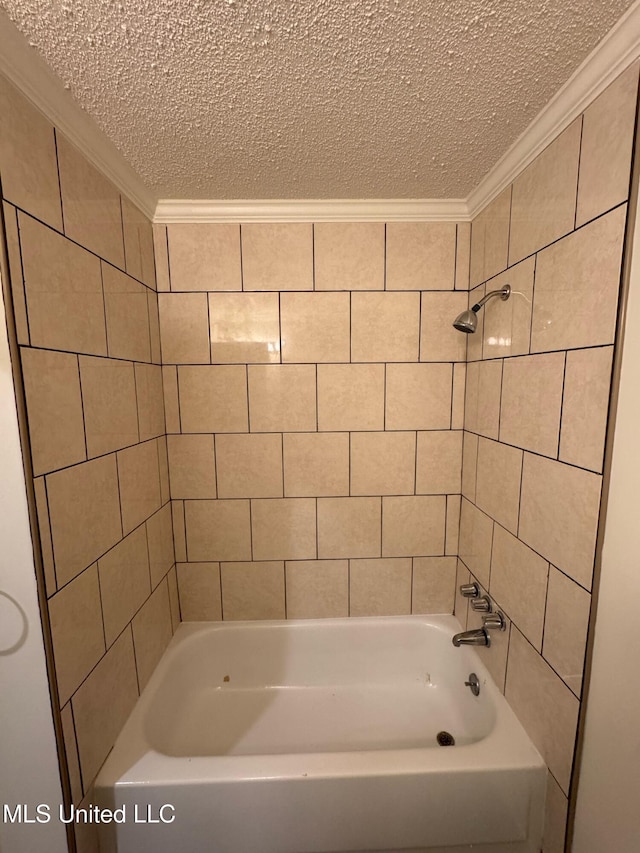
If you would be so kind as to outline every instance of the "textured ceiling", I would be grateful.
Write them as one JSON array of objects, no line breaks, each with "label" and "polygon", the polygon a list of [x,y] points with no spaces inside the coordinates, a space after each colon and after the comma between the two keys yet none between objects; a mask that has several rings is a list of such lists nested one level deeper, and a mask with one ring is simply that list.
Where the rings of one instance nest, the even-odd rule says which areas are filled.
[{"label": "textured ceiling", "polygon": [[257,199],[282,198],[465,198],[629,6],[630,0],[313,0],[0,0],[0,5],[152,189],[163,198]]}]

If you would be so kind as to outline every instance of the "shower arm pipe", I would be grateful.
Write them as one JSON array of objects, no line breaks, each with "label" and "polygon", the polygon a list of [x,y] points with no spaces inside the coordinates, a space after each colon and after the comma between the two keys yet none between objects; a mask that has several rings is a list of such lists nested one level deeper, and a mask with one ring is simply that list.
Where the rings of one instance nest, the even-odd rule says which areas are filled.
[{"label": "shower arm pipe", "polygon": [[477,303],[472,306],[470,310],[477,313],[484,304],[491,298],[498,296],[504,301],[508,299],[512,290],[508,283],[501,288],[488,293]]}]

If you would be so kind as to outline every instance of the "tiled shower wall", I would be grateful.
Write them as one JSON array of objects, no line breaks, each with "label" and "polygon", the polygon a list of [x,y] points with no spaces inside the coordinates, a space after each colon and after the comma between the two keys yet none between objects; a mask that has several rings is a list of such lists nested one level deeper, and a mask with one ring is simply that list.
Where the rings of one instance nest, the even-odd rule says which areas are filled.
[{"label": "tiled shower wall", "polygon": [[[605,440],[638,88],[638,64],[633,65],[592,104],[472,223],[470,304],[508,282],[514,290],[508,302],[492,299],[480,315],[478,332],[469,338],[466,395],[458,582],[468,581],[470,573],[508,615],[506,633],[492,632],[493,646],[482,653],[489,668],[550,768],[545,853],[563,851],[564,826],[579,709],[600,505]],[[481,620],[458,598],[456,612],[463,623],[476,628]]]},{"label": "tiled shower wall", "polygon": [[34,109],[0,77],[0,171],[14,313],[25,394],[31,461],[56,677],[73,803],[80,804],[179,620],[170,509],[155,276],[151,224]]},{"label": "tiled shower wall", "polygon": [[452,611],[458,537],[466,340],[450,326],[453,317],[467,306],[470,226],[447,223],[255,224],[156,225],[155,234],[168,450],[179,591],[183,619],[297,618]]}]

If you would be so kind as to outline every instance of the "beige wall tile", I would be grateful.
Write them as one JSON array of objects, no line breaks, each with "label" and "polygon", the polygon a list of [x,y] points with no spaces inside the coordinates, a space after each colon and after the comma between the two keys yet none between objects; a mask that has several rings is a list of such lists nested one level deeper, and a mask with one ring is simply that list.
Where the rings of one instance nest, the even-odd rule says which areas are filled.
[{"label": "beige wall tile", "polygon": [[512,628],[505,696],[553,774],[566,793],[569,785],[579,705],[578,701],[568,688],[517,630]]},{"label": "beige wall tile", "polygon": [[317,556],[316,535],[316,501],[311,498],[288,498],[279,500],[275,499],[251,500],[251,518],[253,549],[253,558],[259,560],[286,559],[312,559]]},{"label": "beige wall tile", "polygon": [[578,118],[547,147],[516,179],[513,184],[509,254],[509,263],[513,264],[570,232],[574,224],[582,118]]},{"label": "beige wall tile", "polygon": [[172,627],[168,587],[165,582],[158,586],[133,619],[132,625],[137,671],[140,690],[144,689],[173,634]]},{"label": "beige wall tile", "polygon": [[167,435],[167,441],[170,477],[171,498],[216,498],[216,471],[213,435],[186,435]]},{"label": "beige wall tile", "polygon": [[154,291],[148,290],[147,295],[149,319],[150,340],[151,348],[151,361],[155,364],[161,365],[161,347],[158,303],[158,294]]},{"label": "beige wall tile", "polygon": [[159,224],[152,224],[155,265],[156,281],[158,291],[168,291],[171,289],[170,284],[168,251],[167,226]]},{"label": "beige wall tile", "polygon": [[86,785],[93,780],[138,699],[138,690],[133,643],[130,630],[125,630],[74,695],[72,702],[83,779]]},{"label": "beige wall tile", "polygon": [[286,293],[281,295],[282,360],[289,363],[348,362],[350,358],[350,295],[346,293]]},{"label": "beige wall tile", "polygon": [[174,552],[171,507],[169,502],[146,521],[146,526],[151,583],[153,589],[160,581],[164,578],[175,562]]},{"label": "beige wall tile", "polygon": [[453,365],[453,381],[451,429],[463,429],[464,425],[464,412],[465,398],[466,376],[466,364],[457,363]]},{"label": "beige wall tile", "polygon": [[425,430],[450,428],[451,418],[452,374],[452,364],[388,364],[386,370],[386,430],[405,429]]},{"label": "beige wall tile", "polygon": [[444,613],[449,614],[453,612],[455,595],[456,567],[457,560],[455,556],[443,557],[418,557],[413,559],[412,613]]},{"label": "beige wall tile", "polygon": [[553,777],[551,773],[547,773],[547,786],[545,810],[545,820],[542,853],[565,853],[565,836],[568,806],[568,799]]},{"label": "beige wall tile", "polygon": [[459,549],[459,534],[460,516],[461,494],[448,494],[446,500],[446,517],[445,540],[445,555],[457,556]]},{"label": "beige wall tile", "polygon": [[540,253],[537,258],[531,346],[531,352],[612,344],[614,340],[626,211],[623,206],[587,225]]},{"label": "beige wall tile", "polygon": [[115,186],[94,167],[61,133],[57,132],[56,137],[65,234],[71,239],[122,269],[125,265],[123,229],[120,196]]},{"label": "beige wall tile", "polygon": [[478,436],[465,430],[463,440],[462,479],[462,493],[468,500],[475,501],[477,460],[478,440]]},{"label": "beige wall tile", "polygon": [[466,292],[455,293],[423,292],[421,296],[420,361],[465,361],[466,355],[467,336],[453,328],[452,323],[456,316],[467,308],[468,297]]},{"label": "beige wall tile", "polygon": [[147,218],[126,196],[122,196],[122,214],[124,234],[125,259],[127,273],[156,290],[154,250],[152,224]]},{"label": "beige wall tile", "polygon": [[281,619],[285,619],[285,596],[284,563],[280,561],[266,562],[221,563],[222,599],[222,606],[225,620]]},{"label": "beige wall tile", "polygon": [[418,361],[419,353],[420,296],[416,293],[362,292],[351,295],[351,359],[355,362],[398,362]]},{"label": "beige wall tile", "polygon": [[475,362],[468,365],[467,369],[465,403],[465,418],[464,425],[466,430],[479,433],[485,437],[498,439],[500,420],[500,406],[503,363],[502,359],[483,362]]},{"label": "beige wall tile", "polygon": [[257,223],[242,225],[242,257],[244,290],[280,291],[285,290],[313,290],[313,238],[312,225],[308,223]]},{"label": "beige wall tile", "polygon": [[248,370],[249,410],[251,431],[260,432],[304,432],[316,429],[316,368],[312,365],[283,365],[257,366],[249,365]]},{"label": "beige wall tile", "polygon": [[141,525],[101,558],[98,563],[106,642],[109,647],[130,621],[151,593],[149,562],[145,526]]},{"label": "beige wall tile", "polygon": [[525,454],[523,472],[519,537],[556,566],[587,588],[591,586],[592,573],[600,503],[601,476],[577,468],[529,454]]},{"label": "beige wall tile", "polygon": [[222,620],[220,572],[220,564],[216,562],[206,562],[202,563],[178,563],[176,567],[181,611],[183,621],[218,621]]},{"label": "beige wall tile", "polygon": [[541,650],[549,567],[547,562],[499,525],[495,525],[494,530],[489,593],[508,613],[519,629],[539,652]]},{"label": "beige wall tile", "polygon": [[180,432],[180,413],[178,393],[177,367],[171,365],[162,367],[164,408],[165,412],[165,421],[167,433],[175,433]]},{"label": "beige wall tile", "polygon": [[482,333],[483,343],[483,358],[491,358],[527,354],[529,350],[535,262],[535,257],[531,257],[516,265],[490,282],[490,290],[499,290],[506,284],[511,285],[511,295],[506,302],[498,297],[491,299],[482,311],[484,316]]},{"label": "beige wall tile", "polygon": [[99,260],[93,255],[22,213],[19,218],[25,288],[32,346],[106,355],[107,351],[103,294]]},{"label": "beige wall tile", "polygon": [[609,402],[613,347],[598,348],[572,351],[567,353],[563,400],[559,458],[563,461],[598,472],[602,471]]},{"label": "beige wall tile", "polygon": [[517,533],[522,461],[522,451],[500,443],[480,438],[478,448],[476,498],[476,504],[481,509],[513,533]]},{"label": "beige wall tile", "polygon": [[167,438],[163,435],[156,440],[156,444],[158,460],[160,486],[161,506],[170,501],[170,491],[169,470],[167,446]]},{"label": "beige wall tile", "polygon": [[319,498],[317,502],[318,526],[318,558],[362,557],[381,556],[381,499],[377,497],[354,497],[352,498]]},{"label": "beige wall tile", "polygon": [[470,261],[471,235],[471,223],[467,222],[457,223],[456,258],[455,285],[455,289],[460,290],[469,290]]},{"label": "beige wall tile", "polygon": [[[251,535],[250,506],[248,500],[185,500],[185,520],[188,561],[198,562],[251,559]],[[177,550],[175,558],[179,559]]]},{"label": "beige wall tile", "polygon": [[162,370],[161,365],[143,364],[135,364],[135,377],[139,430],[141,442],[165,434],[165,419],[163,393]]},{"label": "beige wall tile", "polygon": [[46,482],[58,586],[64,585],[111,547],[122,535],[116,464],[115,455],[110,455],[47,475]]},{"label": "beige wall tile", "polygon": [[473,573],[480,583],[488,588],[489,584],[493,533],[493,521],[468,500],[462,498],[461,507],[459,543],[459,557]]},{"label": "beige wall tile", "polygon": [[34,476],[83,461],[86,457],[82,404],[77,355],[53,352],[28,348],[21,348],[21,360],[27,407],[30,445]]},{"label": "beige wall tile", "polygon": [[406,223],[392,222],[387,225],[387,268],[386,289],[391,290],[449,290],[454,288],[456,242],[456,223]]},{"label": "beige wall tile", "polygon": [[178,380],[181,424],[183,432],[242,432],[248,430],[247,369],[244,365],[226,365],[222,366],[181,366],[178,370]]},{"label": "beige wall tile", "polygon": [[80,356],[79,360],[86,433],[87,451],[90,458],[137,443],[139,439],[136,389],[133,363],[87,356]]},{"label": "beige wall tile", "polygon": [[217,435],[216,440],[216,457],[218,496],[222,498],[263,497],[283,497],[282,437],[278,434],[242,434],[240,435]]},{"label": "beige wall tile", "polygon": [[151,361],[149,310],[148,312],[148,288],[106,263],[102,263],[102,270],[107,330],[108,352],[111,357],[147,362]]},{"label": "beige wall tile", "polygon": [[285,565],[287,619],[344,617],[349,615],[349,560],[321,560],[319,561],[287,561]]},{"label": "beige wall tile", "polygon": [[[99,833],[97,824],[82,823],[80,822],[73,826],[73,832],[75,839],[77,853],[100,853],[100,848]],[[95,798],[93,787],[89,786],[88,790],[81,802],[78,804],[79,808],[90,809]]]},{"label": "beige wall tile", "polygon": [[500,418],[500,440],[548,456],[557,457],[564,378],[565,352],[556,353],[509,358],[504,361]]},{"label": "beige wall tile", "polygon": [[174,291],[238,291],[242,289],[240,250],[240,226],[236,224],[189,223],[167,225],[168,247],[171,288]]},{"label": "beige wall tile", "polygon": [[181,620],[180,605],[176,573],[176,567],[174,566],[167,575],[167,583],[169,594],[169,598],[171,614],[172,629],[174,634]]},{"label": "beige wall tile", "polygon": [[13,305],[13,314],[15,322],[17,342],[21,345],[28,345],[30,341],[27,313],[26,300],[22,270],[22,257],[21,259],[17,212],[14,207],[3,202],[3,209],[10,282]]},{"label": "beige wall tile", "polygon": [[412,559],[350,559],[350,616],[408,615],[411,611]]},{"label": "beige wall tile", "polygon": [[426,432],[418,432],[417,437],[416,494],[436,494],[459,493],[461,489],[462,451],[462,431],[430,431]]},{"label": "beige wall tile", "polygon": [[484,281],[484,260],[486,217],[484,209],[481,213],[476,216],[471,224],[470,257],[470,288],[473,288]]},{"label": "beige wall tile", "polygon": [[2,175],[3,193],[4,197],[48,224],[61,231],[62,222],[54,130],[49,122],[3,75],[0,81],[0,113],[3,117],[3,130],[0,140],[0,171]]},{"label": "beige wall tile", "polygon": [[53,549],[50,526],[48,502],[44,477],[38,477],[33,480],[36,505],[37,519],[46,591],[47,596],[52,595],[57,588],[53,555]]},{"label": "beige wall tile", "polygon": [[427,556],[444,554],[444,546],[446,511],[446,498],[442,496],[413,496],[409,497],[387,496],[382,498],[382,556]]},{"label": "beige wall tile", "polygon": [[484,267],[483,280],[487,280],[506,269],[508,264],[507,258],[508,252],[511,205],[511,186],[502,191],[485,209],[484,214],[485,219],[484,238]]},{"label": "beige wall tile", "polygon": [[351,436],[351,495],[414,494],[416,479],[416,432],[353,432]]},{"label": "beige wall tile", "polygon": [[318,429],[323,430],[384,430],[385,368],[384,364],[351,364],[349,365],[319,365],[317,370],[318,376]]},{"label": "beige wall tile", "polygon": [[578,697],[580,697],[591,601],[589,593],[551,565],[549,577],[549,584],[544,631],[544,644],[542,650],[544,657]]},{"label": "beige wall tile", "polygon": [[209,321],[207,294],[201,293],[159,293],[158,299],[160,330],[163,362],[183,364],[201,364],[210,362]]},{"label": "beige wall tile", "polygon": [[162,505],[160,486],[159,462],[156,441],[151,440],[117,452],[119,486],[123,528],[125,534],[152,515]]},{"label": "beige wall tile", "polygon": [[177,562],[186,562],[187,558],[186,549],[186,537],[185,510],[184,501],[180,500],[171,500],[172,521],[175,558]]},{"label": "beige wall tile", "polygon": [[211,354],[213,363],[280,363],[280,302],[278,293],[209,293],[209,304]]},{"label": "beige wall tile", "polygon": [[341,223],[319,223],[314,225],[315,290],[380,290],[384,289],[385,227],[383,223],[369,223],[363,222]]},{"label": "beige wall tile", "polygon": [[100,592],[97,569],[94,564],[68,584],[49,600],[49,613],[60,705],[64,705],[103,655],[105,650]]},{"label": "beige wall tile", "polygon": [[283,439],[284,465],[284,494],[288,497],[312,497],[349,495],[349,433],[300,433],[298,434],[284,434]]},{"label": "beige wall tile", "polygon": [[471,575],[460,559],[457,560],[456,582],[455,595],[454,614],[460,623],[463,630],[466,630],[467,620],[467,613],[469,609],[469,599],[461,595],[460,590],[460,586],[471,581]]},{"label": "beige wall tile", "polygon": [[74,804],[78,803],[82,798],[82,786],[78,753],[71,705],[69,702],[65,707],[61,709],[61,720],[64,746],[67,762],[71,792],[71,799]]},{"label": "beige wall tile", "polygon": [[583,117],[583,124],[576,218],[577,227],[627,199],[629,192],[630,172],[638,88],[638,63],[636,62],[612,83],[586,110]]}]

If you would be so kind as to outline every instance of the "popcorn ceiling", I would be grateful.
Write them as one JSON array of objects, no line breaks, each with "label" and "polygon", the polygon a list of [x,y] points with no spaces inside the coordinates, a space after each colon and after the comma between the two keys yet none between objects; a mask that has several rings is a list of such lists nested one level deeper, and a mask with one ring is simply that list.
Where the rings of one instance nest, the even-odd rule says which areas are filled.
[{"label": "popcorn ceiling", "polygon": [[9,0],[0,0],[8,15],[154,191],[162,198],[256,199],[263,198],[465,198],[631,4],[632,0],[313,0]]}]

